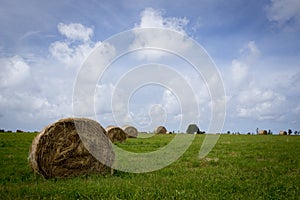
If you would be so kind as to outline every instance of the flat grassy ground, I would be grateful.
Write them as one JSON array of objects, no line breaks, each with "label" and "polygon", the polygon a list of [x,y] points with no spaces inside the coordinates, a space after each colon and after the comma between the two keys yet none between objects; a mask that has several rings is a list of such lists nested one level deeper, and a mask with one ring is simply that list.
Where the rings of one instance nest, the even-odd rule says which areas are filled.
[{"label": "flat grassy ground", "polygon": [[[39,176],[35,176],[29,168],[27,158],[30,145],[32,140],[36,134],[30,133],[0,133],[0,199],[300,199],[300,136],[242,135],[222,135],[214,148],[205,159],[198,159],[199,150],[205,135],[197,135],[193,143],[181,158],[169,166],[161,170],[149,173],[139,174],[131,174],[117,171],[114,175],[103,176],[99,175],[91,175],[65,179],[54,179],[46,180]],[[151,151],[167,144],[175,136],[169,135],[158,135],[148,139],[129,139],[124,143],[117,145],[125,149],[138,152]]]}]

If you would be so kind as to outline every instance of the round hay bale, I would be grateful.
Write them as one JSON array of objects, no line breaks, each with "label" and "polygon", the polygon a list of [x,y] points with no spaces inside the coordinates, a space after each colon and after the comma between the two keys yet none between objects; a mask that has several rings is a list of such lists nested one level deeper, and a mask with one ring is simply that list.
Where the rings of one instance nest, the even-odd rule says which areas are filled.
[{"label": "round hay bale", "polygon": [[166,134],[167,133],[167,129],[163,126],[159,126],[155,128],[154,133],[157,134]]},{"label": "round hay bale", "polygon": [[267,130],[259,130],[258,133],[260,135],[267,135],[268,134]]},{"label": "round hay bale", "polygon": [[105,128],[106,132],[106,133],[108,137],[111,141],[113,143],[118,142],[122,142],[126,140],[127,136],[127,134],[119,127],[113,126],[109,126]]},{"label": "round hay bale", "polygon": [[281,131],[280,130],[279,135],[287,135],[287,131]]},{"label": "round hay bale", "polygon": [[129,138],[137,138],[138,134],[138,130],[136,128],[132,126],[126,125],[127,126],[123,126],[122,128]]},{"label": "round hay bale", "polygon": [[189,124],[189,125],[186,131],[187,134],[194,134],[198,132],[199,131],[199,127],[195,124]]},{"label": "round hay bale", "polygon": [[[105,131],[100,124],[93,120],[82,118],[66,118],[49,125],[42,130],[34,139],[30,148],[29,159],[29,163],[34,172],[41,175],[47,179],[54,177],[69,177],[92,173],[109,174],[111,170],[108,166],[112,166],[114,159],[114,153],[110,142],[105,133]],[[89,146],[89,151],[93,146],[92,152],[100,152],[98,154],[104,162],[101,162],[94,157],[87,149],[84,144]],[[82,139],[88,141],[83,144]],[[94,144],[93,141],[97,141],[97,144]],[[81,135],[79,136],[78,131]]]}]

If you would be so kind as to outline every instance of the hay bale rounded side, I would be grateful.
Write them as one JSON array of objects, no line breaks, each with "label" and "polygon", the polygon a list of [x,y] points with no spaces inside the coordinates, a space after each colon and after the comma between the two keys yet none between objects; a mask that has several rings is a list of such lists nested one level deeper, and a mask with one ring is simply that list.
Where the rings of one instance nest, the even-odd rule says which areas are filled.
[{"label": "hay bale rounded side", "polygon": [[167,129],[163,126],[159,126],[155,128],[154,133],[157,134],[167,134]]},{"label": "hay bale rounded side", "polygon": [[[114,153],[111,145],[107,137],[103,128],[100,124],[93,120],[82,118],[66,118],[49,125],[42,130],[34,139],[30,148],[29,157],[29,163],[34,172],[41,175],[46,178],[59,177],[69,177],[93,173],[107,174],[111,172],[110,166],[112,166],[114,159]],[[82,141],[81,137],[78,133],[79,131],[88,137],[89,146],[96,146],[95,151],[99,152],[99,154],[105,162],[101,162],[94,157],[87,149]],[[95,140],[97,136],[97,145],[91,143]]]},{"label": "hay bale rounded side", "polygon": [[138,134],[138,130],[136,128],[132,126],[126,125],[127,126],[123,126],[122,128],[129,138],[137,138]]},{"label": "hay bale rounded side", "polygon": [[106,133],[108,137],[111,141],[113,143],[118,142],[122,142],[126,140],[127,136],[127,134],[119,127],[113,126],[109,126],[105,128],[106,132]]},{"label": "hay bale rounded side", "polygon": [[260,135],[267,135],[268,134],[267,130],[259,130],[258,133]]},{"label": "hay bale rounded side", "polygon": [[281,131],[280,130],[279,135],[287,135],[287,131]]}]

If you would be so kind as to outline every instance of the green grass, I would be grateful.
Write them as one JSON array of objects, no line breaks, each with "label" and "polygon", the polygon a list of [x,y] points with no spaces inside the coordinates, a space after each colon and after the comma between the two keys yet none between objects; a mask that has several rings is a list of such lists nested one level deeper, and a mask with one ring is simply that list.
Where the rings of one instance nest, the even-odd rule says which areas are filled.
[{"label": "green grass", "polygon": [[[27,158],[30,145],[35,133],[0,133],[0,199],[299,199],[300,195],[300,136],[282,136],[222,135],[217,144],[204,160],[198,158],[199,150],[205,135],[197,135],[193,143],[180,159],[167,167],[155,172],[140,174],[133,174],[117,171],[112,175],[102,176],[97,174],[65,179],[54,179],[46,180],[39,176],[35,176],[29,168]],[[117,144],[123,148],[135,152],[146,152],[155,150],[167,144],[175,136],[169,135],[159,135],[145,139],[129,139],[124,143]]]}]

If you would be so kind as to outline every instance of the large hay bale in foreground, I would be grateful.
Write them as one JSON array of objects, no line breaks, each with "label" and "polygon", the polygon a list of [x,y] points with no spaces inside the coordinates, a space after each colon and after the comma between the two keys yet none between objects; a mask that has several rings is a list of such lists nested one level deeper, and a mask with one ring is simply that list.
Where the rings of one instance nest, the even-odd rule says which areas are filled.
[{"label": "large hay bale in foreground", "polygon": [[136,128],[132,126],[126,125],[127,126],[123,126],[122,128],[129,138],[137,138],[138,134],[138,130]]},{"label": "large hay bale in foreground", "polygon": [[259,130],[258,133],[260,135],[267,135],[268,134],[267,130]]},{"label": "large hay bale in foreground", "polygon": [[126,140],[127,136],[127,134],[119,127],[113,126],[109,126],[105,128],[106,132],[106,133],[109,138],[110,139],[112,143],[118,142],[122,142]]},{"label": "large hay bale in foreground", "polygon": [[[96,173],[107,174],[112,170],[107,166],[112,166],[114,159],[114,155],[111,144],[105,133],[105,131],[100,124],[93,120],[82,118],[68,118],[66,119],[62,119],[44,128],[34,139],[30,148],[29,163],[34,172],[41,175],[46,178],[59,177],[70,177],[85,174]],[[98,161],[87,149],[85,145],[88,145],[89,149],[94,152],[98,152],[96,156],[100,156],[103,162]],[[82,139],[86,142],[83,144]],[[80,132],[80,137],[78,133],[78,132]]]},{"label": "large hay bale in foreground", "polygon": [[155,128],[154,133],[157,134],[166,134],[167,133],[167,129],[163,126],[159,126]]},{"label": "large hay bale in foreground", "polygon": [[279,135],[287,135],[287,132],[285,131],[281,131],[280,130]]}]

